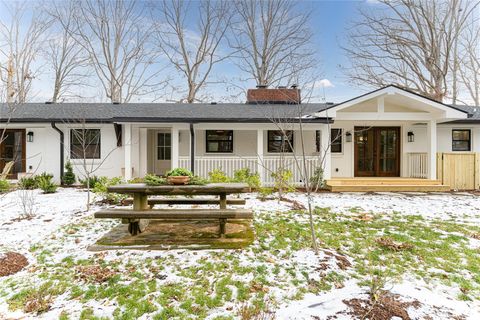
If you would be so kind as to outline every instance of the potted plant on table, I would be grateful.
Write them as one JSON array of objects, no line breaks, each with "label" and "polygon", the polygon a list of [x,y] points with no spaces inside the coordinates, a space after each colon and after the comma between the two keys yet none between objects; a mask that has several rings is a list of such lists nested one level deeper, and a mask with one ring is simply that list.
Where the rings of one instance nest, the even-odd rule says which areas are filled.
[{"label": "potted plant on table", "polygon": [[168,182],[175,185],[180,185],[187,184],[190,180],[193,175],[191,171],[183,168],[176,168],[171,170],[166,173],[167,179]]}]

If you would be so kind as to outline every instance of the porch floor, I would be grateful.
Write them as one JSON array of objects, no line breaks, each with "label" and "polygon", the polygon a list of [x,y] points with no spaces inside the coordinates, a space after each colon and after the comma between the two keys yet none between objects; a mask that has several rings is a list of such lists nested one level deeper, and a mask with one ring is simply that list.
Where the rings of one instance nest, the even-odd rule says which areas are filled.
[{"label": "porch floor", "polygon": [[450,186],[446,185],[443,185],[441,181],[435,180],[414,178],[392,177],[358,177],[354,178],[332,178],[326,182],[328,189],[333,192],[441,192],[450,191]]}]

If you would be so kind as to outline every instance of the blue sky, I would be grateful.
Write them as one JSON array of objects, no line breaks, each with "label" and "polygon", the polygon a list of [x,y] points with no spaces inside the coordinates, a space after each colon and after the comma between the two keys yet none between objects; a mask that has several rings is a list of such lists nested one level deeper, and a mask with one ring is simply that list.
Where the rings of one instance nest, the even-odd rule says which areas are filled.
[{"label": "blue sky", "polygon": [[[318,52],[320,75],[317,81],[327,79],[333,85],[325,88],[325,97],[323,89],[317,89],[315,93],[315,101],[324,101],[339,102],[353,97],[369,90],[365,88],[360,88],[348,82],[345,76],[340,70],[339,65],[347,65],[348,61],[340,47],[345,41],[345,37],[349,24],[358,17],[358,6],[374,6],[374,0],[354,1],[347,1],[333,0],[329,1],[315,0],[311,1],[299,0],[298,9],[312,11],[313,46]],[[247,89],[255,86],[254,81],[241,81],[238,69],[232,61],[227,61],[221,64],[217,65],[213,75],[220,78],[236,81],[235,85]],[[52,75],[44,68],[34,88],[35,101],[49,100],[53,81]],[[221,102],[230,94],[229,88],[234,88],[223,83],[208,85],[205,91],[211,99]],[[94,89],[79,89],[88,91],[85,95],[98,97],[92,100],[99,101],[104,100],[99,95],[99,86],[93,85]],[[27,1],[28,5],[33,8],[40,2],[36,1]],[[175,70],[167,70],[166,74],[175,75]],[[238,100],[243,101],[245,96],[240,95]],[[132,101],[141,100],[145,101],[145,97],[140,99],[133,99]],[[163,100],[169,100],[170,96],[165,96]],[[0,17],[5,20],[4,13]],[[176,81],[181,81],[178,75]]]}]

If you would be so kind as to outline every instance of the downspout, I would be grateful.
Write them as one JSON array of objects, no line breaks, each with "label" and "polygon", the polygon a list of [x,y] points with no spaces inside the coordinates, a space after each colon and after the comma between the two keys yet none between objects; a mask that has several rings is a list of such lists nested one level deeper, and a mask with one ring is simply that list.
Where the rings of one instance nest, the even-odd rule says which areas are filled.
[{"label": "downspout", "polygon": [[193,123],[190,123],[190,160],[191,166],[190,164],[190,169],[193,174],[195,174],[195,133]]},{"label": "downspout", "polygon": [[54,130],[58,132],[60,136],[60,180],[61,184],[63,182],[64,170],[64,133],[57,127],[55,122],[51,122],[51,126]]}]

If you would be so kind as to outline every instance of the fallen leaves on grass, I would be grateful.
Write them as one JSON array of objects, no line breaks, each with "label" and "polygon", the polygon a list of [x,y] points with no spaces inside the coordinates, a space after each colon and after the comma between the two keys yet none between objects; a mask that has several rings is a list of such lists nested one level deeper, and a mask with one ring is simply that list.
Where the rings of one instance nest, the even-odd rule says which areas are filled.
[{"label": "fallen leaves on grass", "polygon": [[374,217],[372,214],[366,213],[361,213],[352,217],[353,220],[362,221],[371,221],[375,218]]},{"label": "fallen leaves on grass", "polygon": [[380,237],[375,240],[376,243],[385,248],[395,251],[408,250],[413,248],[413,245],[409,243],[405,243],[395,242],[392,238],[386,237]]},{"label": "fallen leaves on grass", "polygon": [[16,273],[20,271],[28,265],[28,260],[22,255],[18,253],[12,252],[8,252],[0,256],[0,277],[11,275]]},{"label": "fallen leaves on grass", "polygon": [[480,240],[480,233],[473,233],[469,236],[472,238],[478,240]]},{"label": "fallen leaves on grass", "polygon": [[50,295],[44,296],[40,294],[37,294],[29,299],[25,304],[24,309],[25,313],[37,313],[37,314],[45,312],[49,310],[51,306],[52,299]]},{"label": "fallen leaves on grass", "polygon": [[91,265],[89,266],[81,266],[77,267],[78,277],[83,280],[89,282],[103,283],[107,281],[115,275],[115,272],[108,268],[102,267],[98,265]]}]

